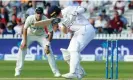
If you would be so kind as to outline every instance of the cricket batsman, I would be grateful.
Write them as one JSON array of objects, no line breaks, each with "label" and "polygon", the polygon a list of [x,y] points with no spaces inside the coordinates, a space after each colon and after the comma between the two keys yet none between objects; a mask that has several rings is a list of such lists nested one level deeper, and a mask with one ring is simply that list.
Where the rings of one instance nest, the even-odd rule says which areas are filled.
[{"label": "cricket batsman", "polygon": [[[23,32],[21,44],[19,49],[17,58],[15,72],[15,76],[19,76],[23,67],[24,63],[25,55],[26,55],[28,46],[34,41],[36,41],[43,47],[45,52],[48,59],[49,64],[55,77],[59,77],[61,75],[56,65],[54,56],[52,50],[50,46],[50,42],[52,38],[52,28],[51,24],[52,25],[51,23],[49,26],[47,26],[49,33],[49,35],[45,34],[44,29],[44,27],[36,26],[34,26],[34,23],[38,21],[45,20],[47,19],[47,17],[43,15],[43,8],[39,7],[34,11],[36,11],[35,15],[28,16],[25,22]],[[48,38],[45,37],[49,36],[48,37]]]},{"label": "cricket batsman", "polygon": [[83,13],[86,11],[86,8],[79,6],[69,6],[65,8],[62,11],[59,7],[55,6],[51,6],[48,10],[48,16],[52,18],[55,17],[62,18],[61,21],[62,26],[61,27],[61,31],[65,33],[67,33],[69,28],[73,33],[74,31],[73,36],[71,40],[67,49],[63,49],[63,48],[60,49],[63,55],[64,60],[69,64],[69,69],[71,70],[67,73],[62,75],[62,77],[70,79],[72,78],[76,78],[80,80],[85,74],[85,72],[83,68],[81,67],[80,62],[81,58],[80,53],[88,44],[94,37],[95,35],[95,30],[94,28],[89,22],[82,14]]}]

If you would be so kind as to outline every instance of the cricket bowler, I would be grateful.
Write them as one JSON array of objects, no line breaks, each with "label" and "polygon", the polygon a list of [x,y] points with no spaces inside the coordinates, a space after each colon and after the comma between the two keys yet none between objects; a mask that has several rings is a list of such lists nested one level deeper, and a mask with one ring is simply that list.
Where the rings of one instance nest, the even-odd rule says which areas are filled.
[{"label": "cricket bowler", "polygon": [[[52,38],[52,24],[51,24],[48,26],[47,26],[49,33],[50,31],[49,35],[46,34],[44,30],[44,27],[36,26],[34,26],[34,23],[38,21],[45,20],[47,19],[47,17],[43,15],[43,8],[41,7],[37,7],[35,11],[37,12],[33,15],[28,16],[25,22],[23,32],[21,44],[19,49],[17,58],[15,72],[15,76],[19,76],[23,67],[24,63],[25,55],[26,55],[28,46],[34,41],[37,41],[44,49],[46,56],[47,56],[50,67],[55,77],[59,77],[61,75],[56,65],[54,56],[52,50],[50,46],[50,42]],[[45,37],[49,36],[48,37],[48,38]]]},{"label": "cricket bowler", "polygon": [[62,23],[61,30],[62,32],[67,33],[69,28],[72,32],[73,30],[73,36],[71,40],[67,49],[63,49],[63,48],[60,49],[63,55],[64,60],[69,64],[69,69],[71,70],[67,73],[62,75],[62,77],[70,79],[74,78],[78,78],[76,79],[81,80],[84,75],[86,74],[83,68],[81,67],[80,62],[81,58],[80,53],[88,44],[94,37],[95,35],[95,29],[89,22],[82,14],[83,13],[86,11],[86,8],[79,6],[69,6],[65,8],[62,11],[59,7],[55,6],[51,6],[48,10],[48,16],[52,18],[54,17],[55,19],[55,17],[62,18],[61,25]]}]

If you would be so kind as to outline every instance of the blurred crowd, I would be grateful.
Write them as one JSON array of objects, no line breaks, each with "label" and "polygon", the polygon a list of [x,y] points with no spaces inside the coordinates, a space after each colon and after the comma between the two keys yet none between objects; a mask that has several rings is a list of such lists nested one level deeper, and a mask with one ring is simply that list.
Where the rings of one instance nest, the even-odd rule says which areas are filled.
[{"label": "blurred crowd", "polygon": [[[44,15],[48,16],[47,15],[47,11],[50,6],[55,5],[56,5],[62,8],[62,9],[68,6],[82,6],[87,8],[87,9],[86,13],[83,14],[88,20],[96,29],[96,32],[99,33],[105,33],[109,34],[114,33],[133,33],[133,21],[130,22],[129,21],[125,15],[127,13],[132,13],[132,15],[129,15],[132,19],[133,20],[133,1],[129,0],[128,1],[122,0],[83,0],[58,0],[54,1],[46,0],[41,1],[19,0],[14,1],[8,0],[9,1],[0,0],[0,34],[14,34],[21,35],[25,20],[29,15],[33,15],[35,12],[36,7],[43,7],[44,9]],[[59,25],[55,25],[54,27],[53,25],[54,38],[66,37],[67,38],[71,37],[71,30],[70,33],[66,34],[61,33]],[[132,24],[129,24],[130,23]]]}]

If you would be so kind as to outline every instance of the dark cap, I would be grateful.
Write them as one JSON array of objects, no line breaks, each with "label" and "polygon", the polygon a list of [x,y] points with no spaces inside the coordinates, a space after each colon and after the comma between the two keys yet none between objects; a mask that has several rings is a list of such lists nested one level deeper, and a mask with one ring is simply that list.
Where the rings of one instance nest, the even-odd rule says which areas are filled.
[{"label": "dark cap", "polygon": [[51,6],[48,10],[48,16],[49,18],[58,16],[60,14],[61,10],[62,9],[57,6]]},{"label": "dark cap", "polygon": [[43,14],[43,8],[41,7],[37,7],[35,11],[37,14]]}]

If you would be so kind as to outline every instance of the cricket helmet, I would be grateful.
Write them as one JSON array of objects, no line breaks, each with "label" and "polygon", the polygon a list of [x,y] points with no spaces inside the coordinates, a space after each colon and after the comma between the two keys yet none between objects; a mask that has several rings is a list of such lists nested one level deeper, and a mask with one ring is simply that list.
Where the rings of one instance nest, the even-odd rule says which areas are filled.
[{"label": "cricket helmet", "polygon": [[60,14],[61,10],[62,9],[57,6],[51,6],[48,10],[48,16],[49,18],[58,16]]},{"label": "cricket helmet", "polygon": [[36,13],[39,14],[43,14],[43,8],[41,7],[37,7],[35,10]]}]

